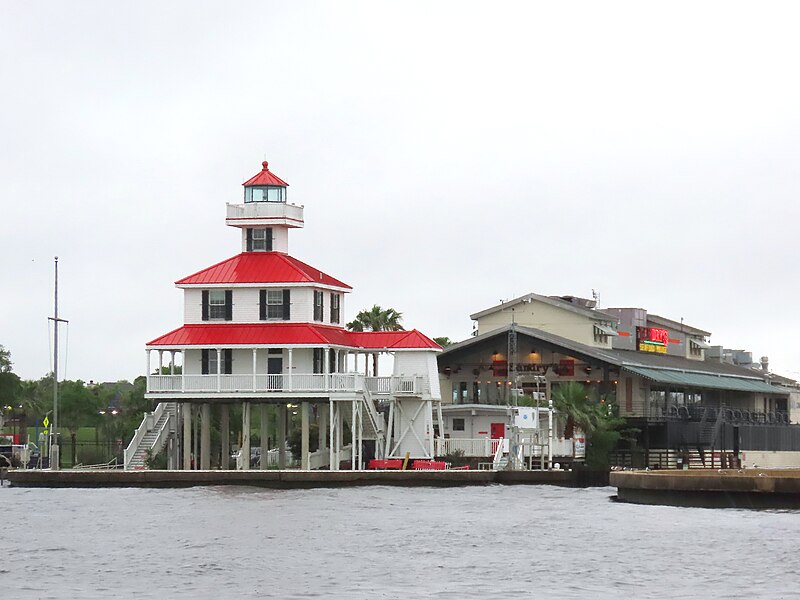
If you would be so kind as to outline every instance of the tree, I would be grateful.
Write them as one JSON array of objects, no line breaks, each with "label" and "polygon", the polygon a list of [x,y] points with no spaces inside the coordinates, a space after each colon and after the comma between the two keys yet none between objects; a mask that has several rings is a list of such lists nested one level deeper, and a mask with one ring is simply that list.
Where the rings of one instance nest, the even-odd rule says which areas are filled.
[{"label": "tree", "polygon": [[[347,329],[358,332],[369,331],[400,331],[404,330],[400,322],[403,314],[392,308],[384,309],[375,304],[370,310],[362,310],[356,315],[355,319],[346,325]],[[378,376],[378,353],[373,353],[373,372],[374,376]]]},{"label": "tree", "polygon": [[625,419],[618,416],[618,410],[613,394],[606,395],[596,400],[590,398],[584,385],[579,382],[571,381],[560,384],[552,390],[553,406],[560,412],[567,416],[567,421],[565,434],[569,434],[574,427],[578,427],[584,432],[587,441],[586,454],[586,465],[592,468],[608,469],[608,454],[620,439],[630,437],[633,431],[627,427]]},{"label": "tree", "polygon": [[434,337],[433,340],[435,342],[441,346],[446,347],[453,344],[454,343],[449,337],[445,336],[442,336],[438,337]]},{"label": "tree", "polygon": [[86,387],[83,381],[72,381],[66,380],[59,385],[59,409],[58,418],[60,427],[66,427],[69,431],[71,440],[72,464],[76,464],[77,460],[76,452],[77,432],[80,427],[89,427],[97,424],[99,419],[100,401],[99,397]]}]

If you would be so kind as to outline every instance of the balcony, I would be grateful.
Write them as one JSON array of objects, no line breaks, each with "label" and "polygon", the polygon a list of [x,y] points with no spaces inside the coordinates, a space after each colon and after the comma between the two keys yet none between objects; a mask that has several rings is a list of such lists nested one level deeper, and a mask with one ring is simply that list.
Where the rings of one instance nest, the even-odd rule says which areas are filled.
[{"label": "balcony", "polygon": [[249,225],[255,226],[284,225],[291,227],[303,227],[304,223],[303,214],[304,210],[303,206],[279,202],[251,202],[244,204],[227,204],[226,221],[228,225],[236,226]]},{"label": "balcony", "polygon": [[[435,443],[435,456],[443,456],[458,453],[465,457],[490,457],[495,455],[498,449],[499,439],[481,438],[436,438]],[[572,457],[574,453],[573,439],[553,438],[553,456],[558,457]],[[523,457],[541,457],[542,449],[546,448],[547,440],[543,435],[543,444],[523,443]],[[583,453],[576,453],[576,458],[583,458]],[[504,448],[505,453],[508,448]]]},{"label": "balcony", "polygon": [[182,394],[253,394],[258,393],[272,395],[303,393],[326,395],[330,393],[357,393],[367,391],[373,396],[406,395],[413,396],[420,395],[425,391],[424,378],[420,376],[368,377],[355,373],[308,374],[294,373],[290,374],[240,374],[198,375],[194,374],[178,375],[147,375],[147,394],[160,394],[178,397]]}]

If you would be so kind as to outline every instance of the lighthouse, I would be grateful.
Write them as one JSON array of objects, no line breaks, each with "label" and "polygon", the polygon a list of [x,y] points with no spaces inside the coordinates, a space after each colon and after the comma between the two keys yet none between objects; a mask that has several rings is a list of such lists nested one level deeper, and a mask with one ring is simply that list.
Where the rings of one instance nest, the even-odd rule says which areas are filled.
[{"label": "lighthouse", "polygon": [[[212,456],[219,457],[219,468],[227,468],[232,439],[241,439],[238,468],[250,468],[251,411],[260,410],[260,467],[286,467],[291,462],[286,449],[287,408],[300,410],[301,448],[297,461],[302,469],[364,468],[372,458],[412,457],[430,459],[434,454],[433,407],[441,402],[436,356],[441,347],[419,331],[351,332],[344,328],[344,297],[353,289],[348,284],[290,255],[288,231],[304,227],[304,206],[288,202],[288,183],[270,170],[266,160],[258,173],[243,183],[240,201],[226,204],[225,225],[241,229],[241,245],[237,254],[174,282],[184,295],[184,325],[147,342],[147,397],[159,402],[155,411],[143,422],[125,454],[125,468],[139,468],[147,451],[168,453],[172,468],[212,468]],[[370,372],[371,356],[377,352],[393,358],[392,375],[380,377]],[[270,417],[276,418],[276,448],[268,447]],[[211,420],[220,423],[220,441],[212,446]],[[231,406],[241,407],[242,425],[230,422]],[[317,451],[311,452],[310,430],[315,423],[318,433]]]}]

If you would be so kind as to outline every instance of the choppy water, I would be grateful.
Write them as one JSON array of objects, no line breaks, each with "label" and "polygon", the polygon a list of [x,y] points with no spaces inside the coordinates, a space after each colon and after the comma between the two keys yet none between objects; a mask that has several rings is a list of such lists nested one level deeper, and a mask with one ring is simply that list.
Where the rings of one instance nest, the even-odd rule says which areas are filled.
[{"label": "choppy water", "polygon": [[0,563],[0,588],[3,598],[481,598],[799,598],[800,512],[725,510],[638,506],[611,502],[612,488],[573,489],[544,486],[492,486],[483,488],[426,489],[386,487],[297,491],[278,491],[249,488],[198,488],[183,490],[107,489],[95,490],[2,488],[0,498],[4,516],[0,525],[0,542],[5,558]]}]

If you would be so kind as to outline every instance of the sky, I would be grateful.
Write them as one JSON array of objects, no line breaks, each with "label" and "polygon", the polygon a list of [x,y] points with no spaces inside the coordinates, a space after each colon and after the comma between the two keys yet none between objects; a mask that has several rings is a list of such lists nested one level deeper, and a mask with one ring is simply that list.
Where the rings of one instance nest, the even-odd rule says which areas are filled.
[{"label": "sky", "polygon": [[241,201],[241,183],[259,171],[262,159],[289,184],[289,201],[305,206],[306,227],[290,234],[290,254],[354,286],[345,303],[345,319],[375,304],[400,310],[406,327],[461,341],[473,330],[469,314],[526,293],[599,295],[601,307],[633,306],[713,332],[710,343],[769,356],[772,370],[800,379],[797,310],[800,159],[800,36],[795,35],[800,9],[796,3],[690,2],[207,2],[0,2],[0,344],[10,350],[16,374],[39,379],[52,369],[53,257],[59,255],[59,312],[70,324],[61,330],[59,372],[70,379],[105,381],[134,378],[145,371],[144,343],[182,324],[182,294],[173,281],[240,252],[239,231],[224,225],[225,203]]}]

